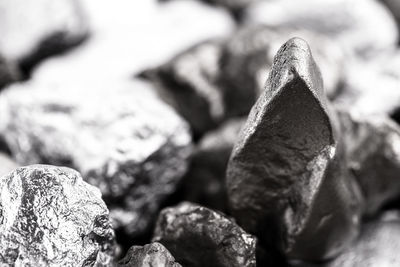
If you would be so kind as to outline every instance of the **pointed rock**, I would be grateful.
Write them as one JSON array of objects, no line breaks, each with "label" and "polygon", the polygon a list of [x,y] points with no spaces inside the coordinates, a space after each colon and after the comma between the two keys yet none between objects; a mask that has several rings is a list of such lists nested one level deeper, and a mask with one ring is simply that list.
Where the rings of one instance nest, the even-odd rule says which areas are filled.
[{"label": "pointed rock", "polygon": [[277,247],[290,258],[313,260],[322,260],[333,256],[340,252],[357,234],[360,213],[359,206],[359,193],[344,164],[344,151],[337,137],[338,127],[335,116],[331,113],[324,94],[321,76],[306,42],[297,37],[286,42],[277,53],[265,90],[253,108],[239,139],[232,153],[227,172],[227,180],[228,196],[232,212],[239,224],[252,233],[257,234],[266,245]]},{"label": "pointed rock", "polygon": [[247,233],[234,222],[222,214],[201,206],[185,202],[177,206],[164,209],[159,216],[156,226],[153,240],[161,243],[168,248],[178,261],[184,266],[191,266],[230,267],[256,267],[256,241],[255,237]]}]

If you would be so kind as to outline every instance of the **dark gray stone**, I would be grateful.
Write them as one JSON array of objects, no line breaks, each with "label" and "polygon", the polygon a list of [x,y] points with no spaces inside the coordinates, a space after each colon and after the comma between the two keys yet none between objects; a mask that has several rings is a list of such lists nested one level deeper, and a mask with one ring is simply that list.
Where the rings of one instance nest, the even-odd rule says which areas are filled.
[{"label": "dark gray stone", "polygon": [[163,245],[157,242],[156,242],[142,246],[134,246],[129,249],[125,257],[121,260],[119,262],[117,266],[122,267],[181,267],[181,265],[175,261],[174,257],[170,253]]},{"label": "dark gray stone", "polygon": [[356,178],[364,197],[364,213],[367,215],[374,215],[384,205],[400,196],[400,127],[393,121],[387,117],[383,116],[366,116],[358,114],[353,114],[345,112],[340,112],[339,115],[342,126],[342,132],[348,157],[347,163],[349,168]]},{"label": "dark gray stone", "polygon": [[251,233],[257,234],[265,244],[278,248],[290,258],[316,261],[333,257],[343,250],[357,235],[360,216],[360,194],[353,178],[346,168],[345,152],[339,135],[340,131],[336,116],[332,113],[323,91],[321,75],[306,42],[295,37],[283,45],[276,55],[264,92],[253,108],[232,153],[227,172],[227,185],[229,201],[232,212],[238,223]]},{"label": "dark gray stone", "polygon": [[79,173],[71,169],[45,165],[32,165],[19,168],[7,175],[0,178],[0,189],[1,193],[0,202],[0,263],[5,266],[92,266],[96,264],[110,264],[114,254],[114,235],[109,218],[108,209],[103,201],[99,190],[83,181]]},{"label": "dark gray stone", "polygon": [[220,213],[211,210],[188,202],[185,202],[175,207],[164,209],[161,213],[157,222],[153,240],[161,243],[169,249],[178,262],[185,266],[213,266],[239,267],[256,266],[256,239],[252,235],[248,234],[235,223]]},{"label": "dark gray stone", "polygon": [[88,33],[88,29],[84,15],[78,1],[74,0],[62,0],[58,1],[44,0],[36,1],[31,3],[22,0],[2,0],[0,3],[0,31],[2,35],[0,39],[0,52],[9,60],[18,64],[24,72],[28,72],[42,59],[49,56],[63,51],[78,44],[84,40]]},{"label": "dark gray stone", "polygon": [[209,132],[203,136],[193,154],[189,170],[183,181],[183,198],[188,201],[197,203],[210,208],[222,211],[226,211],[227,205],[226,200],[225,173],[231,152],[240,130],[246,119],[231,119],[222,124],[219,128]]},{"label": "dark gray stone", "polygon": [[41,163],[70,166],[80,171],[85,180],[100,189],[109,208],[115,229],[123,228],[127,235],[134,236],[148,229],[158,210],[160,203],[168,196],[174,192],[177,185],[186,171],[191,150],[191,139],[188,126],[170,107],[160,101],[146,84],[136,82],[120,83],[76,84],[57,84],[32,81],[14,85],[3,91],[0,100],[0,133],[5,140],[17,162],[21,164]]},{"label": "dark gray stone", "polygon": [[261,24],[276,27],[288,27],[312,31],[330,38],[331,42],[341,44],[346,51],[348,55],[356,55],[365,58],[372,58],[382,51],[395,48],[398,41],[398,33],[395,21],[388,10],[379,2],[374,0],[327,0],[323,1],[315,0],[302,0],[298,1],[284,0],[277,1],[259,1],[248,8],[245,17],[246,22],[250,24]]}]

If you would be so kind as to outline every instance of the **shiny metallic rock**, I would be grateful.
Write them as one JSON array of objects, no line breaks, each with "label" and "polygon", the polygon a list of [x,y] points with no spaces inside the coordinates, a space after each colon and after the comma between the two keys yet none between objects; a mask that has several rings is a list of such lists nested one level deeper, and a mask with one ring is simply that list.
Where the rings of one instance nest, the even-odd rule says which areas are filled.
[{"label": "shiny metallic rock", "polygon": [[0,262],[2,266],[93,266],[97,264],[108,264],[112,261],[114,246],[114,235],[109,218],[108,209],[103,201],[99,190],[83,181],[79,173],[71,169],[46,165],[32,165],[19,168],[0,178],[0,208],[1,212],[0,219]]},{"label": "shiny metallic rock", "polygon": [[374,215],[381,208],[390,201],[396,199],[400,196],[400,127],[393,121],[385,116],[366,116],[359,114],[344,112],[338,112],[342,126],[342,133],[344,137],[344,141],[348,156],[347,164],[356,178],[364,197],[364,211],[365,215]]},{"label": "shiny metallic rock", "polygon": [[242,118],[240,119],[230,119],[224,123],[218,128],[205,134],[202,138],[194,151],[188,172],[183,181],[183,198],[188,201],[198,203],[204,206],[221,211],[226,211],[227,207],[226,198],[225,173],[227,165],[232,149],[242,127],[246,120]]},{"label": "shiny metallic rock", "polygon": [[23,71],[29,72],[34,65],[44,58],[53,54],[64,51],[69,48],[78,44],[88,35],[88,29],[86,19],[81,8],[79,1],[73,0],[61,0],[57,1],[47,0],[41,0],[33,2],[27,2],[23,0],[2,0],[0,3],[0,30],[1,34],[0,43],[0,51],[8,60],[18,63]]},{"label": "shiny metallic rock", "polygon": [[261,241],[268,246],[277,247],[289,258],[317,261],[333,257],[343,250],[357,235],[360,216],[360,193],[346,167],[343,144],[338,134],[340,131],[336,116],[331,110],[323,91],[321,75],[306,42],[301,39],[293,38],[284,44],[275,57],[272,69],[268,78],[265,90],[253,108],[232,153],[227,172],[227,184],[229,201],[233,215],[241,226],[260,237]]},{"label": "shiny metallic rock", "polygon": [[164,209],[159,216],[154,234],[153,240],[162,243],[174,256],[178,262],[185,266],[213,266],[239,267],[256,266],[256,238],[242,230],[237,224],[222,214],[201,206],[185,202],[177,206]]},{"label": "shiny metallic rock", "polygon": [[70,166],[81,172],[85,180],[100,189],[109,208],[114,227],[123,229],[130,235],[135,235],[147,230],[155,216],[161,202],[174,191],[186,170],[191,149],[191,138],[187,124],[168,106],[158,99],[147,84],[136,82],[120,82],[80,84],[57,84],[32,81],[11,86],[4,91],[0,99],[0,133],[4,138],[17,162],[21,164],[41,163]]},{"label": "shiny metallic rock", "polygon": [[170,253],[163,245],[157,242],[156,242],[142,246],[134,246],[129,249],[125,257],[121,260],[119,262],[117,266],[120,267],[181,267],[181,265],[175,261],[174,257]]},{"label": "shiny metallic rock", "polygon": [[365,58],[372,58],[377,54],[387,49],[394,49],[398,41],[398,33],[395,21],[389,11],[380,2],[373,0],[301,0],[297,1],[285,0],[280,0],[276,1],[258,1],[249,8],[246,15],[246,21],[250,24],[261,24],[276,27],[289,27],[312,31],[328,37],[333,42],[341,44],[349,56],[353,54]]}]

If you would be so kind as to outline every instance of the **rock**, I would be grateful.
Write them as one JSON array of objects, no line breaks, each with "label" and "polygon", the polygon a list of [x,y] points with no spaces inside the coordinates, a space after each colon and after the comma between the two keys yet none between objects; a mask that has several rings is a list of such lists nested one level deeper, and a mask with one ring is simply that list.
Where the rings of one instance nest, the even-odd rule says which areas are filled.
[{"label": "rock", "polygon": [[324,84],[328,97],[333,97],[336,93],[338,86],[341,81],[343,74],[343,66],[345,61],[344,54],[340,47],[329,40],[318,34],[307,31],[280,27],[274,28],[262,25],[242,27],[234,36],[227,41],[225,50],[221,58],[221,69],[220,82],[223,86],[224,90],[228,94],[232,92],[239,92],[228,98],[226,106],[232,109],[227,111],[228,114],[235,113],[243,115],[247,115],[252,106],[259,95],[263,91],[265,80],[270,70],[274,56],[284,42],[289,39],[295,36],[301,37],[309,42],[313,52],[316,61],[321,68]]},{"label": "rock", "polygon": [[79,173],[69,168],[41,165],[33,165],[19,168],[7,175],[0,178],[0,188],[1,192],[0,203],[1,210],[0,221],[0,261],[3,266],[91,266],[97,264],[109,264],[113,256],[114,242],[114,233],[112,229],[107,208],[101,197],[100,191],[84,182]]},{"label": "rock", "polygon": [[366,116],[358,114],[352,114],[345,112],[340,112],[339,114],[342,127],[342,133],[345,139],[345,146],[348,156],[348,164],[349,168],[355,176],[363,194],[364,198],[364,213],[367,215],[373,215],[386,204],[400,196],[400,179],[399,175],[400,171],[400,127],[392,120],[384,116]]},{"label": "rock", "polygon": [[348,55],[356,55],[363,58],[372,58],[382,51],[395,48],[398,40],[398,34],[395,21],[388,10],[381,4],[374,0],[329,0],[325,1],[313,0],[304,0],[294,2],[290,0],[281,0],[277,1],[259,1],[252,5],[247,11],[245,17],[246,23],[254,25],[262,24],[272,27],[288,27],[312,31],[328,37],[331,41],[342,45]]},{"label": "rock", "polygon": [[18,164],[8,155],[2,152],[0,152],[0,176],[6,175],[7,174],[13,170],[18,167]]},{"label": "rock", "polygon": [[183,187],[184,199],[191,202],[195,202],[207,207],[217,210],[226,211],[227,205],[226,201],[225,172],[233,146],[236,140],[241,128],[245,121],[244,119],[231,119],[224,123],[217,129],[209,132],[203,136],[193,154],[189,170],[183,181]]},{"label": "rock", "polygon": [[128,236],[138,235],[150,227],[161,202],[174,191],[186,170],[191,149],[191,139],[187,125],[171,108],[160,101],[146,84],[135,82],[116,82],[91,84],[56,84],[32,81],[12,86],[4,91],[0,100],[0,133],[4,138],[17,162],[21,164],[42,163],[69,166],[81,172],[85,180],[100,189],[107,204],[116,229],[123,228]]},{"label": "rock", "polygon": [[35,3],[27,3],[22,0],[2,0],[0,3],[0,30],[2,34],[0,41],[0,53],[4,55],[7,59],[18,64],[24,73],[29,73],[34,66],[42,59],[51,55],[62,52],[82,42],[88,34],[88,27],[86,22],[84,13],[80,6],[78,1],[72,0],[65,0],[57,1],[45,0],[35,1]]},{"label": "rock", "polygon": [[216,82],[219,72],[219,60],[221,52],[221,41],[217,40],[210,40],[194,46],[179,54],[170,61],[156,69],[146,71],[141,75],[151,80],[155,81],[163,98],[178,110],[177,111],[190,123],[195,135],[199,135],[217,126],[223,120],[225,111],[225,105],[222,93]]},{"label": "rock", "polygon": [[121,260],[119,262],[118,266],[123,267],[151,267],[155,266],[166,267],[181,267],[181,265],[175,261],[174,257],[170,253],[163,245],[157,242],[153,242],[155,243],[148,244],[144,246],[134,246],[129,249],[126,256]]},{"label": "rock", "polygon": [[159,216],[154,234],[153,240],[161,243],[168,248],[178,261],[184,266],[228,266],[232,267],[239,266],[243,267],[250,266],[256,266],[256,238],[248,234],[232,221],[223,215],[206,208],[186,202],[177,206],[164,209]]},{"label": "rock", "polygon": [[226,179],[229,201],[232,213],[240,225],[246,230],[258,236],[265,245],[280,249],[290,259],[299,259],[313,261],[318,261],[330,258],[343,251],[357,235],[360,216],[360,194],[353,178],[346,168],[343,144],[339,135],[340,131],[336,116],[331,110],[323,91],[320,72],[314,61],[307,43],[301,39],[293,38],[284,44],[275,57],[265,90],[253,108],[232,153],[228,166]]}]

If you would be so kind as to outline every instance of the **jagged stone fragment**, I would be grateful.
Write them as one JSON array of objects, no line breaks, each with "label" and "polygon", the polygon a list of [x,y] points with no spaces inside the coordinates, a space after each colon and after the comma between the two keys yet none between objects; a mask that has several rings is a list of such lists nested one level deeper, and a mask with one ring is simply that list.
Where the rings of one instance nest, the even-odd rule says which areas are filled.
[{"label": "jagged stone fragment", "polygon": [[274,27],[289,27],[312,31],[328,37],[332,41],[343,45],[349,55],[354,54],[366,58],[371,58],[383,50],[395,48],[398,41],[398,34],[396,24],[389,11],[380,3],[374,0],[327,0],[323,1],[315,0],[302,0],[298,1],[284,0],[277,1],[258,1],[249,8],[245,16],[248,24],[262,24]]},{"label": "jagged stone fragment", "polygon": [[181,265],[175,261],[174,257],[170,253],[163,245],[157,242],[156,242],[142,246],[134,246],[129,249],[125,257],[121,260],[119,262],[117,266],[120,267],[181,267]]},{"label": "jagged stone fragment", "polygon": [[0,43],[0,51],[8,60],[18,63],[24,72],[29,72],[34,65],[42,59],[53,54],[65,51],[67,49],[80,43],[88,35],[88,29],[84,15],[78,1],[74,0],[63,0],[57,1],[47,0],[43,0],[32,2],[28,2],[21,0],[2,0],[0,3],[0,30],[1,34]]},{"label": "jagged stone fragment", "polygon": [[231,119],[222,124],[219,128],[209,132],[203,136],[198,145],[194,151],[188,172],[183,181],[183,198],[188,201],[198,203],[204,206],[221,211],[225,211],[227,207],[226,202],[225,173],[228,161],[234,144],[246,119]]},{"label": "jagged stone fragment", "polygon": [[83,181],[79,173],[71,169],[46,165],[32,165],[19,168],[0,178],[0,262],[2,266],[92,266],[96,264],[110,264],[114,253],[114,235],[109,218],[108,209],[103,201],[99,190]]},{"label": "jagged stone fragment", "polygon": [[114,227],[124,229],[130,235],[140,234],[150,226],[160,204],[169,194],[173,193],[177,184],[186,171],[188,158],[191,150],[191,138],[187,124],[168,106],[158,99],[147,85],[139,82],[121,82],[94,84],[56,84],[32,81],[12,86],[4,91],[0,100],[0,132],[18,163],[22,164],[41,163],[70,166],[81,172],[85,180],[100,189],[109,208]]},{"label": "jagged stone fragment", "polygon": [[231,267],[239,267],[256,266],[256,239],[252,235],[248,234],[234,222],[220,213],[211,210],[188,202],[184,202],[178,206],[164,209],[159,216],[154,235],[153,240],[162,243],[174,256],[178,262],[185,266],[203,266],[218,267],[222,266]]},{"label": "jagged stone fragment", "polygon": [[228,197],[232,212],[239,224],[249,231],[258,235],[263,242],[278,248],[290,258],[309,260],[321,260],[329,258],[337,254],[345,248],[357,234],[360,214],[360,195],[345,165],[344,149],[338,134],[340,130],[334,113],[331,113],[323,91],[320,72],[314,61],[307,43],[301,39],[295,38],[285,43],[277,53],[264,92],[253,108],[232,153],[227,172],[227,181]]},{"label": "jagged stone fragment", "polygon": [[364,197],[364,213],[367,215],[372,215],[378,211],[384,204],[399,197],[400,193],[400,127],[393,121],[385,116],[366,116],[358,114],[345,112],[338,112],[342,126],[342,132],[348,156],[347,164],[356,178]]}]

